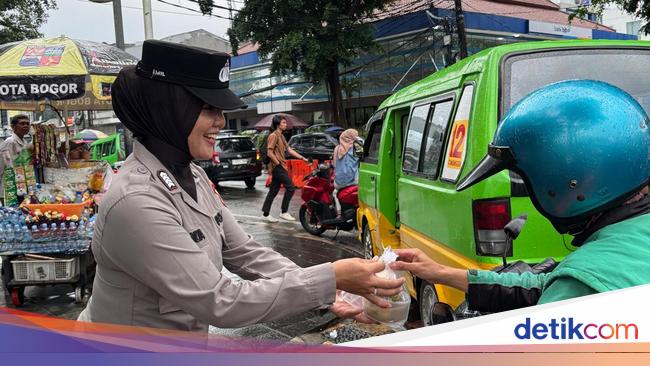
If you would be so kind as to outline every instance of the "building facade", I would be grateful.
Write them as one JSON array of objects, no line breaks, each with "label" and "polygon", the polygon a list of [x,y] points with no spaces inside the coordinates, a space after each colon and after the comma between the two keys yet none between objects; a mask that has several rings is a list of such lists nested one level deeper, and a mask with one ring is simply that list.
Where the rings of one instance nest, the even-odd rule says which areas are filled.
[{"label": "building facade", "polygon": [[[453,62],[458,55],[458,40],[451,21],[448,25],[446,19],[454,19],[453,1],[441,0],[432,8],[429,1],[396,1],[388,11],[378,14],[373,26],[375,38],[381,47],[379,52],[360,56],[351,66],[341,70],[342,75],[343,102],[348,125],[359,127],[364,124],[380,103],[390,94],[427,76]],[[597,39],[636,39],[636,36],[616,32],[614,28],[587,20],[575,19],[569,23],[569,13],[561,11],[560,6],[548,0],[463,0],[468,53],[473,54],[487,48],[508,43],[530,41],[574,38]],[[315,85],[306,81],[299,75],[276,76],[270,74],[270,61],[261,59],[254,46],[246,45],[232,61],[230,85],[249,104],[247,109],[228,113],[228,127],[242,129],[253,127],[258,120],[266,114],[282,112],[292,113],[309,123],[330,122],[326,88],[324,84]]]}]

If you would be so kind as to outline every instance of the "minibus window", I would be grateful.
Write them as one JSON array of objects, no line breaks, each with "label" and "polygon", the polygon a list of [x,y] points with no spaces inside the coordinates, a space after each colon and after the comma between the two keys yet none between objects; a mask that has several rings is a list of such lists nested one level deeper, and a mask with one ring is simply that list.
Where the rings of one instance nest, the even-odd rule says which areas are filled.
[{"label": "minibus window", "polygon": [[364,161],[370,163],[378,163],[379,149],[381,139],[382,125],[382,121],[378,121],[370,125],[370,130],[364,148]]},{"label": "minibus window", "polygon": [[564,80],[577,79],[587,79],[603,81],[616,86],[628,92],[642,105],[646,112],[650,113],[650,73],[647,68],[650,63],[650,50],[634,49],[580,49],[555,50],[548,52],[541,52],[511,56],[505,60],[502,80],[503,98],[501,112],[501,116],[508,112],[511,107],[526,95],[549,84]]},{"label": "minibus window", "polygon": [[439,103],[435,103],[433,107],[433,112],[430,119],[427,132],[427,138],[425,142],[425,147],[424,151],[422,172],[427,175],[436,176],[438,172],[440,157],[443,145],[445,135],[453,106],[453,100],[448,100]]},{"label": "minibus window", "polygon": [[411,117],[408,129],[406,143],[403,156],[403,170],[406,172],[417,172],[420,158],[420,153],[422,144],[423,136],[430,105],[426,104],[414,108]]}]

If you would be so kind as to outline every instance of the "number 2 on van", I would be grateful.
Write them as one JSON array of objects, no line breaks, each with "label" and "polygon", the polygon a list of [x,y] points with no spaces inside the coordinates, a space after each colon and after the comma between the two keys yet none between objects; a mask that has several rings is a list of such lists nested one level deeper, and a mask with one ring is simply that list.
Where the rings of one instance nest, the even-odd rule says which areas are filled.
[{"label": "number 2 on van", "polygon": [[463,151],[466,139],[465,140],[467,130],[468,120],[458,120],[454,122],[452,133],[453,138],[451,143],[451,147],[449,151],[447,166],[454,169],[460,169],[462,165],[462,161]]}]

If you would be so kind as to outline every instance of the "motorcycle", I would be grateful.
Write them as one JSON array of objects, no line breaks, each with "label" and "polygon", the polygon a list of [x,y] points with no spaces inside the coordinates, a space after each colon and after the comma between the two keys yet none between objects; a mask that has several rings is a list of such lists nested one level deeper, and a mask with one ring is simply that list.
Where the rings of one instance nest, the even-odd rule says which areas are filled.
[{"label": "motorcycle", "polygon": [[341,215],[337,217],[336,209],[334,199],[334,168],[327,164],[321,164],[302,180],[306,182],[302,190],[301,197],[304,202],[301,207],[299,213],[299,217],[301,224],[306,231],[313,235],[319,236],[327,230],[340,230],[349,231],[356,227],[356,214],[358,207],[358,185],[346,187],[340,190],[337,195],[341,208]]}]

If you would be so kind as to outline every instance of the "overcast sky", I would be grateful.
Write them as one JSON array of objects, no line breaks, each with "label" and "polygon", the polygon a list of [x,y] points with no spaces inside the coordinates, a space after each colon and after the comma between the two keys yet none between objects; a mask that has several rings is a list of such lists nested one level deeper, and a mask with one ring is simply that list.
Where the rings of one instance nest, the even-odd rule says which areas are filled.
[{"label": "overcast sky", "polygon": [[[47,37],[56,37],[62,35],[75,39],[81,39],[102,42],[115,43],[112,3],[93,3],[88,0],[57,0],[58,9],[49,12],[49,17],[47,21],[41,28],[41,32]],[[164,4],[157,0],[151,0],[153,11],[153,24],[154,38],[158,39],[171,35],[199,29],[203,29],[214,34],[224,37],[229,24],[229,20],[212,17],[208,17],[172,6]],[[142,0],[121,0],[124,29],[124,37],[126,44],[144,40],[144,29],[142,5]],[[165,0],[165,2],[173,3],[198,10],[198,5],[188,0]],[[216,14],[228,17],[228,10],[216,9]],[[227,0],[218,0],[214,3],[223,6],[227,6]],[[234,5],[241,4],[242,0],[235,0]]]}]

